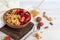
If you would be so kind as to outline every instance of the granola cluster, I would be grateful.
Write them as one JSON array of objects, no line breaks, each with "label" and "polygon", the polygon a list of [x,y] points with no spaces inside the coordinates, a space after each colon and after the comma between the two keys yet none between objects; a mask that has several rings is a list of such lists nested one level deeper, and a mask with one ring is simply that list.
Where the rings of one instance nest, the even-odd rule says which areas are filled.
[{"label": "granola cluster", "polygon": [[19,26],[20,24],[19,19],[20,17],[21,16],[15,13],[16,11],[16,9],[12,10],[11,12],[7,12],[5,15],[5,18],[6,22],[12,25],[14,25]]}]

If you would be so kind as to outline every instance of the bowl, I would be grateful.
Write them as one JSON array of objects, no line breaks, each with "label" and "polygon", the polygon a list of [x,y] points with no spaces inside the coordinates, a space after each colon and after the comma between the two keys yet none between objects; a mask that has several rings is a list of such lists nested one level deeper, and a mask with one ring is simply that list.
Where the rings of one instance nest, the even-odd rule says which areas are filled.
[{"label": "bowl", "polygon": [[3,18],[4,21],[9,27],[14,28],[22,28],[26,27],[29,23],[31,19],[31,15],[30,14],[27,10],[20,8],[14,8],[9,10],[8,10],[4,13]]}]

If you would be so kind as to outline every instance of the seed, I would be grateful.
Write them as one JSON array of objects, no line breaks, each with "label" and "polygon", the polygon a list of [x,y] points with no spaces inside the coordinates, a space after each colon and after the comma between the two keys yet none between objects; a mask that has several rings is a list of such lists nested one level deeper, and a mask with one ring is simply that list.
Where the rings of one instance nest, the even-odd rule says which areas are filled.
[{"label": "seed", "polygon": [[51,23],[50,21],[50,25],[53,25],[52,21]]},{"label": "seed", "polygon": [[46,29],[49,27],[47,26],[43,27]]}]

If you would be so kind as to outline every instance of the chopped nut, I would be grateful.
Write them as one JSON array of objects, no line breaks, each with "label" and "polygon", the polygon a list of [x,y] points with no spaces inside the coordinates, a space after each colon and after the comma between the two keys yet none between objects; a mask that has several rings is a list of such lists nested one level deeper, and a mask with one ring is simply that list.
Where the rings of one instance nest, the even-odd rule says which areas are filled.
[{"label": "chopped nut", "polygon": [[50,21],[50,25],[53,25],[52,21],[51,23]]},{"label": "chopped nut", "polygon": [[43,27],[46,29],[49,27],[47,26]]},{"label": "chopped nut", "polygon": [[43,12],[43,17],[45,17],[46,13],[47,12]]},{"label": "chopped nut", "polygon": [[53,20],[50,16],[48,20],[51,21]]},{"label": "chopped nut", "polygon": [[46,14],[46,12],[43,12],[43,17],[45,17],[48,21],[49,18]]},{"label": "chopped nut", "polygon": [[43,17],[45,17],[48,21],[52,21],[54,20],[50,17],[46,15],[46,12],[43,12]]},{"label": "chopped nut", "polygon": [[38,38],[36,39],[41,39],[42,38],[41,34],[37,33],[34,33],[34,37]]}]

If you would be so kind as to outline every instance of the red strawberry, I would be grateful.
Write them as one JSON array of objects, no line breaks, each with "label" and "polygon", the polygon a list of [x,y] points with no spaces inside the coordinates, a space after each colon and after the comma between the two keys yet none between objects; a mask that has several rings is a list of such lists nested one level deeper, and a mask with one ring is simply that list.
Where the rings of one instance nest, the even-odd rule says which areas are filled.
[{"label": "red strawberry", "polygon": [[25,13],[21,13],[21,16],[24,16]]},{"label": "red strawberry", "polygon": [[25,21],[28,22],[30,20],[30,16],[28,16]]},{"label": "red strawberry", "polygon": [[23,10],[23,13],[26,13],[27,11],[28,10]]},{"label": "red strawberry", "polygon": [[28,11],[24,10],[23,10],[21,14],[21,16],[25,16],[23,15]]},{"label": "red strawberry", "polygon": [[24,22],[25,21],[25,17],[24,16],[20,18],[20,22]]},{"label": "red strawberry", "polygon": [[29,21],[31,17],[29,13],[26,13],[25,19],[26,17],[25,22],[28,22]]},{"label": "red strawberry", "polygon": [[39,26],[43,26],[45,24],[43,22],[39,22],[38,24]]},{"label": "red strawberry", "polygon": [[22,9],[17,9],[16,13],[19,14],[20,14],[21,10]]},{"label": "red strawberry", "polygon": [[8,35],[7,37],[6,35],[5,40],[11,40],[11,39]]},{"label": "red strawberry", "polygon": [[29,16],[31,15],[27,12],[26,14],[25,12],[25,17]]}]

